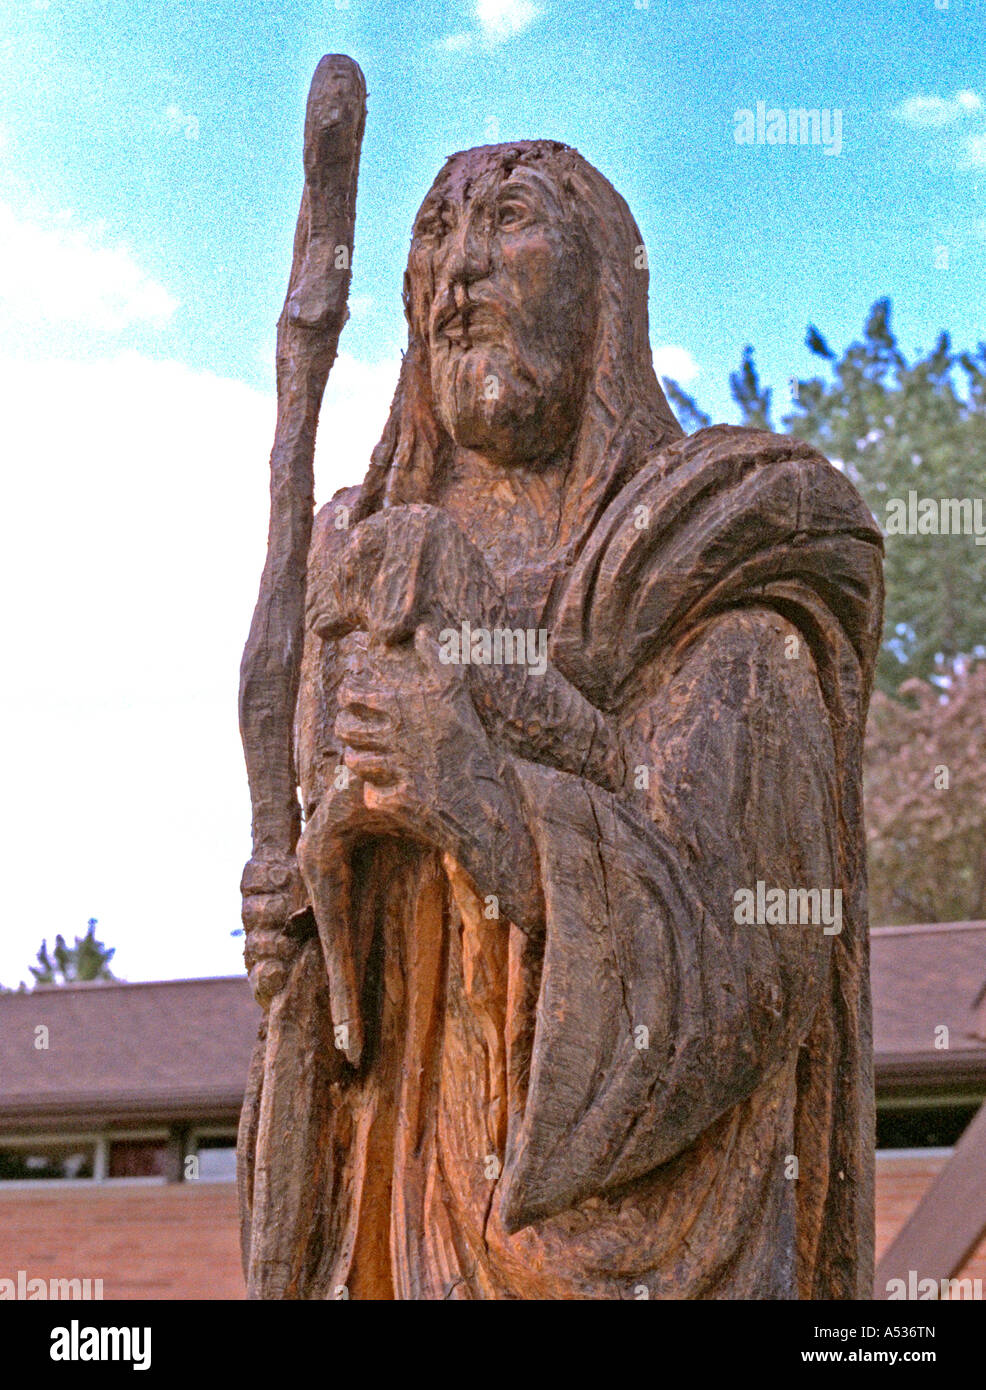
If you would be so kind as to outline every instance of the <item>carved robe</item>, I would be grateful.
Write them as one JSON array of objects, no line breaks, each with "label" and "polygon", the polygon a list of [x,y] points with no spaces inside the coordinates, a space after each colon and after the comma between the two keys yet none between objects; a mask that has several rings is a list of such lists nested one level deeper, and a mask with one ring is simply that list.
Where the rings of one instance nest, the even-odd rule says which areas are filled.
[{"label": "carved robe", "polygon": [[[523,576],[527,619],[549,631],[551,662],[645,752],[622,793],[516,756],[510,766],[537,857],[545,904],[543,929],[534,935],[488,915],[487,885],[472,882],[453,860],[394,837],[369,840],[357,851],[352,941],[367,1043],[357,1070],[336,1045],[321,945],[308,939],[271,1014],[279,1018],[282,1082],[267,1099],[283,1145],[254,1171],[254,1137],[262,1100],[262,1052],[258,1050],[240,1134],[243,1207],[264,1203],[266,1288],[282,1296],[376,1298],[720,1298],[869,1298],[872,1273],[872,1089],[860,754],[881,618],[880,532],[850,484],[820,456],[794,439],[718,426],[659,450],[617,489],[563,574]],[[309,632],[298,717],[298,764],[309,813],[340,759],[332,738],[337,654]],[[841,892],[841,928],[737,922],[737,894],[760,884]],[[316,522],[311,569],[332,543],[327,511]]]}]

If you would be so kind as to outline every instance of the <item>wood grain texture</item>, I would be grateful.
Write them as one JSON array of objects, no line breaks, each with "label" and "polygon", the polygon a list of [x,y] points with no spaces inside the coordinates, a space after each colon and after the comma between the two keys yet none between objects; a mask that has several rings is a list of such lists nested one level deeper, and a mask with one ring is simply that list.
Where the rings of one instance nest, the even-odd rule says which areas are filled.
[{"label": "wood grain texture", "polygon": [[[302,944],[281,933],[286,984],[273,1000],[260,1095],[248,1099],[241,1136],[243,1218],[252,1242],[252,1296],[397,1299],[868,1298],[872,1285],[872,1056],[859,755],[882,616],[881,532],[847,479],[799,440],[723,425],[683,438],[654,377],[647,331],[647,267],[639,232],[622,198],[575,151],[550,140],[478,148],[449,158],[415,220],[405,286],[409,339],[393,407],[363,485],[338,494],[316,518],[307,565],[306,625],[293,746],[305,815],[296,860],[314,929]],[[737,895],[760,884],[840,902],[838,926],[738,914]],[[289,1143],[263,1148],[264,1112]]]},{"label": "wood grain texture", "polygon": [[[312,1161],[311,1136],[304,1123],[293,1147],[294,1128],[283,1129],[285,1110],[302,1076],[290,1005],[298,990],[302,964],[293,958],[307,935],[306,898],[295,855],[301,820],[293,746],[293,726],[302,655],[306,564],[312,529],[314,447],[319,408],[345,320],[353,254],[357,174],[366,108],[365,80],[358,66],[346,56],[329,54],[319,62],[309,91],[304,134],[304,186],[287,295],[277,330],[277,422],[270,463],[270,519],[266,565],[240,671],[239,714],[253,813],[253,854],[242,875],[245,960],[257,1000],[271,1013],[262,1026],[243,1109],[240,1144],[249,1150],[249,1186],[241,1190],[242,1252],[249,1289],[261,1296],[282,1296],[297,1285],[298,1272],[267,1217],[267,1158],[276,1145],[299,1174]],[[306,1192],[299,1176],[294,1192],[293,1224],[306,1219]],[[264,1234],[251,1242],[247,1229],[251,1220]]]}]

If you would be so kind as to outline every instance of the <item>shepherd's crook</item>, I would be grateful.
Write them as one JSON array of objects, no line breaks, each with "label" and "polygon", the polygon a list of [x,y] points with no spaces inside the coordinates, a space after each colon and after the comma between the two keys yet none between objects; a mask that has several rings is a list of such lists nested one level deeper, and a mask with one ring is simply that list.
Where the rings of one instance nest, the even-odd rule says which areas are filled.
[{"label": "shepherd's crook", "polygon": [[245,1251],[252,1296],[288,1296],[298,1274],[290,1251],[271,1249],[272,1220],[267,1208],[268,1172],[272,1146],[288,1143],[271,1108],[278,1090],[271,1071],[292,1065],[293,1048],[280,1046],[282,999],[294,950],[285,928],[306,902],[295,854],[301,824],[292,736],[302,654],[306,567],[313,520],[313,456],[319,409],[347,313],[353,247],[358,164],[366,111],[366,84],[358,64],[344,55],[328,55],[319,62],[309,92],[304,133],[304,189],[297,225],[289,287],[277,329],[277,422],[270,462],[270,517],[267,555],[257,602],[241,665],[239,702],[240,724],[252,804],[253,853],[242,878],[245,957],[255,995],[268,1013],[263,1064],[252,1069],[241,1137],[241,1162],[249,1158],[249,1195],[253,1208],[251,1251]]}]

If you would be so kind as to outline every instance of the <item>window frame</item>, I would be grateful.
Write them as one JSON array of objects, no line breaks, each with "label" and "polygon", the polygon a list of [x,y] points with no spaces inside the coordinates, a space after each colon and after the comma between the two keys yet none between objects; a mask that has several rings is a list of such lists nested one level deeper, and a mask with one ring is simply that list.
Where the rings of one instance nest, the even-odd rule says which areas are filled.
[{"label": "window frame", "polygon": [[190,1156],[198,1157],[199,1153],[198,1145],[201,1139],[221,1138],[231,1137],[232,1141],[230,1146],[236,1156],[238,1144],[238,1132],[237,1125],[226,1124],[200,1125],[191,1126],[186,1135],[182,1156],[182,1174],[181,1181],[186,1184],[203,1185],[219,1184],[226,1185],[236,1181],[236,1168],[231,1178],[204,1178],[188,1179],[184,1177],[184,1160]]},{"label": "window frame", "polygon": [[[956,1090],[939,1090],[931,1089],[901,1094],[877,1096],[875,1108],[876,1112],[960,1109],[986,1106],[986,1090],[978,1086]],[[922,1147],[882,1148],[874,1143],[875,1162],[879,1163],[883,1160],[948,1160],[955,1151],[955,1145],[943,1145]]]},{"label": "window frame", "polygon": [[112,1128],[103,1130],[34,1132],[0,1135],[0,1148],[42,1148],[48,1144],[86,1144],[94,1147],[93,1176],[89,1178],[0,1179],[0,1192],[18,1190],[23,1191],[99,1188],[125,1186],[161,1186],[170,1184],[167,1176],[109,1177],[110,1144],[115,1141],[134,1140],[162,1140],[169,1144],[174,1138],[173,1130],[159,1126],[131,1129]]}]

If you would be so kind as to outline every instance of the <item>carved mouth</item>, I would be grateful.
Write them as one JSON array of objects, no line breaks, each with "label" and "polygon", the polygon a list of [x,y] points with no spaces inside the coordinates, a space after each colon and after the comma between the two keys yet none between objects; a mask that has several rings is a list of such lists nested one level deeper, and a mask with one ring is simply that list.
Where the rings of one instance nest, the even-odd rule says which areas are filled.
[{"label": "carved mouth", "polygon": [[434,338],[444,338],[451,347],[467,350],[479,341],[486,342],[498,340],[502,335],[502,324],[494,311],[482,303],[468,303],[461,307],[452,305],[438,316],[433,331]]},{"label": "carved mouth", "polygon": [[451,343],[458,346],[465,347],[469,346],[470,339],[469,330],[469,311],[454,310],[438,327],[437,332]]}]

